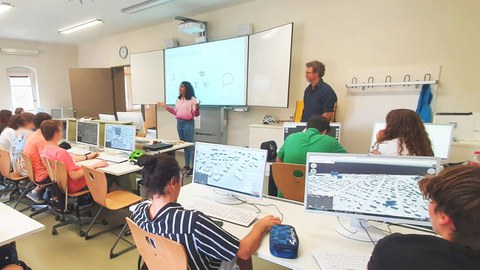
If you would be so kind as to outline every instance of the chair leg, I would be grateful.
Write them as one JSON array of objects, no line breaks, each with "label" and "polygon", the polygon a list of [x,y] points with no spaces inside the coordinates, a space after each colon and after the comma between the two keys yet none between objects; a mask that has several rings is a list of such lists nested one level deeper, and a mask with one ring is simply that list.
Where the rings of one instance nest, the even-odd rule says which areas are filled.
[{"label": "chair leg", "polygon": [[100,234],[97,234],[99,233],[93,235],[89,235],[89,233],[97,219],[104,208],[102,205],[99,210],[97,212],[94,218],[90,224],[88,228],[85,232],[85,240],[88,240]]},{"label": "chair leg", "polygon": [[32,211],[35,211],[28,216],[31,218],[42,213],[49,211],[49,209],[48,205],[33,205],[30,207]]},{"label": "chair leg", "polygon": [[25,196],[26,198],[26,195],[29,191],[32,185],[32,182],[29,182],[27,186],[26,186],[24,190],[21,194],[19,198],[17,200],[13,208],[13,209],[17,209],[16,208],[20,202]]},{"label": "chair leg", "polygon": [[0,194],[0,198],[3,197],[3,196],[5,193],[10,187],[11,185],[12,187],[12,183],[13,182],[9,181],[8,182],[6,185],[4,190],[2,190],[2,192]]},{"label": "chair leg", "polygon": [[[128,228],[128,224],[126,223],[125,223],[121,231],[117,237],[115,242],[110,251],[110,259],[112,259],[124,254],[136,248],[135,244],[131,242],[124,238],[123,237]],[[120,240],[122,240],[128,243],[129,245],[130,246],[116,253],[114,251],[116,247]]]}]

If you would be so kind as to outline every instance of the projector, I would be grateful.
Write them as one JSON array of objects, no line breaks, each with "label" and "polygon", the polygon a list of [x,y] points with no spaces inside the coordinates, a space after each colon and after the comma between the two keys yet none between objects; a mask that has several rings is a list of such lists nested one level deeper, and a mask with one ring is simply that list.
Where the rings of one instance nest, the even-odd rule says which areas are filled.
[{"label": "projector", "polygon": [[178,25],[178,30],[189,34],[200,33],[204,32],[205,30],[205,25],[204,23],[196,22],[190,22],[186,21],[188,22],[184,22]]}]

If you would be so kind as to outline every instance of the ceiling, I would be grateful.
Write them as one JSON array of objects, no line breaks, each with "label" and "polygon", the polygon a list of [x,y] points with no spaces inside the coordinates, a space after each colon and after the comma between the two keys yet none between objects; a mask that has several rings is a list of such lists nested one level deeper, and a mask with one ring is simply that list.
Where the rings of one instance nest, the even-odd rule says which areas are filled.
[{"label": "ceiling", "polygon": [[[14,8],[0,15],[0,38],[6,38],[70,44],[78,44],[154,25],[173,19],[176,15],[193,15],[243,3],[246,0],[176,0],[133,14],[121,13],[121,9],[140,3],[146,0],[84,0],[82,5],[79,0],[0,0],[14,5]],[[59,34],[58,30],[90,19],[102,19],[106,23],[87,29],[69,34]]]}]

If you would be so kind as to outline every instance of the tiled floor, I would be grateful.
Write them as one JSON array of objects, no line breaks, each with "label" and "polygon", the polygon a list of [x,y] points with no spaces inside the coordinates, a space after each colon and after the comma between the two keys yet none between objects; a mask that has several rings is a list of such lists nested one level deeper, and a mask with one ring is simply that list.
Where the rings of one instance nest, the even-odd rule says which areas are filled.
[{"label": "tiled floor", "polygon": [[[24,238],[17,242],[17,247],[20,259],[24,261],[34,270],[104,270],[137,269],[138,252],[134,250],[114,259],[109,259],[109,251],[115,240],[115,235],[109,233],[101,235],[87,241],[83,238],[79,237],[75,230],[75,226],[71,225],[58,230],[58,235],[52,237],[51,228],[56,222],[53,216],[49,214],[42,214],[34,218],[38,221],[46,225],[46,230],[40,233]],[[130,214],[127,210],[122,212],[105,212],[104,218],[109,221],[109,227]],[[285,268],[271,264],[260,259],[254,258],[254,269],[259,269],[280,270]],[[183,156],[179,155],[179,161],[183,161]],[[98,225],[94,228],[99,229],[104,226]],[[120,248],[125,247],[125,244],[120,244]],[[187,183],[191,179],[185,179]]]}]

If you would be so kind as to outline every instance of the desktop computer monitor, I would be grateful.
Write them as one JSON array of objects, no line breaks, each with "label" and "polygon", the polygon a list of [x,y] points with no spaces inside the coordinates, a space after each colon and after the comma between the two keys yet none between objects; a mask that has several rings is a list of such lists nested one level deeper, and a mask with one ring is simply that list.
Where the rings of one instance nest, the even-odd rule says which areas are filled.
[{"label": "desktop computer monitor", "polygon": [[37,107],[37,113],[46,113],[47,111],[48,110],[44,107]]},{"label": "desktop computer monitor", "polygon": [[63,109],[61,108],[52,108],[51,111],[51,115],[53,119],[59,119],[63,118]]},{"label": "desktop computer monitor", "polygon": [[[422,177],[435,175],[439,172],[440,160],[434,157],[401,157],[366,155],[307,153],[305,195],[305,207],[307,211],[317,213],[338,216],[351,217],[350,229],[347,225],[338,226],[337,232],[350,238],[361,240],[370,241],[370,237],[377,238],[379,231],[372,230],[369,234],[361,234],[369,229],[367,220],[424,226],[430,226],[428,209],[429,203],[423,196],[418,186],[418,182]],[[379,238],[385,236],[380,234]]]},{"label": "desktop computer monitor", "polygon": [[135,151],[135,140],[136,130],[135,126],[129,125],[115,125],[105,124],[105,148],[109,149],[118,150],[123,152],[127,152],[129,153]]},{"label": "desktop computer monitor", "polygon": [[63,140],[68,141],[68,121],[66,120],[60,120],[62,123],[63,133],[64,131],[63,136]]},{"label": "desktop computer monitor", "polygon": [[[425,123],[424,125],[432,144],[432,149],[434,153],[434,156],[442,159],[446,161],[449,157],[452,140],[454,126],[449,124],[435,124]],[[381,130],[385,128],[386,124],[385,122],[375,122],[374,125],[371,141],[372,148],[376,142],[376,134]]]},{"label": "desktop computer monitor", "polygon": [[116,121],[116,119],[115,115],[105,114],[99,114],[99,120],[106,121]]},{"label": "desktop computer monitor", "polygon": [[77,130],[76,139],[77,143],[82,144],[93,146],[98,146],[99,144],[99,133],[100,129],[99,127],[99,123],[91,122],[87,122],[77,121]]},{"label": "desktop computer monitor", "polygon": [[118,121],[131,122],[135,125],[137,132],[145,134],[146,133],[145,128],[145,124],[143,116],[141,112],[117,112]]},{"label": "desktop computer monitor", "polygon": [[[285,122],[283,126],[284,130],[284,141],[289,135],[300,132],[304,132],[306,129],[307,123],[303,122]],[[330,123],[331,130],[326,133],[326,134],[334,138],[338,141],[340,142],[341,123]]]},{"label": "desktop computer monitor", "polygon": [[239,203],[233,196],[238,195],[257,199],[261,199],[262,195],[266,165],[267,151],[265,150],[224,145],[197,142],[195,148],[195,159],[193,173],[193,183],[204,185],[216,190],[226,192],[225,196],[219,200],[225,203]]}]

